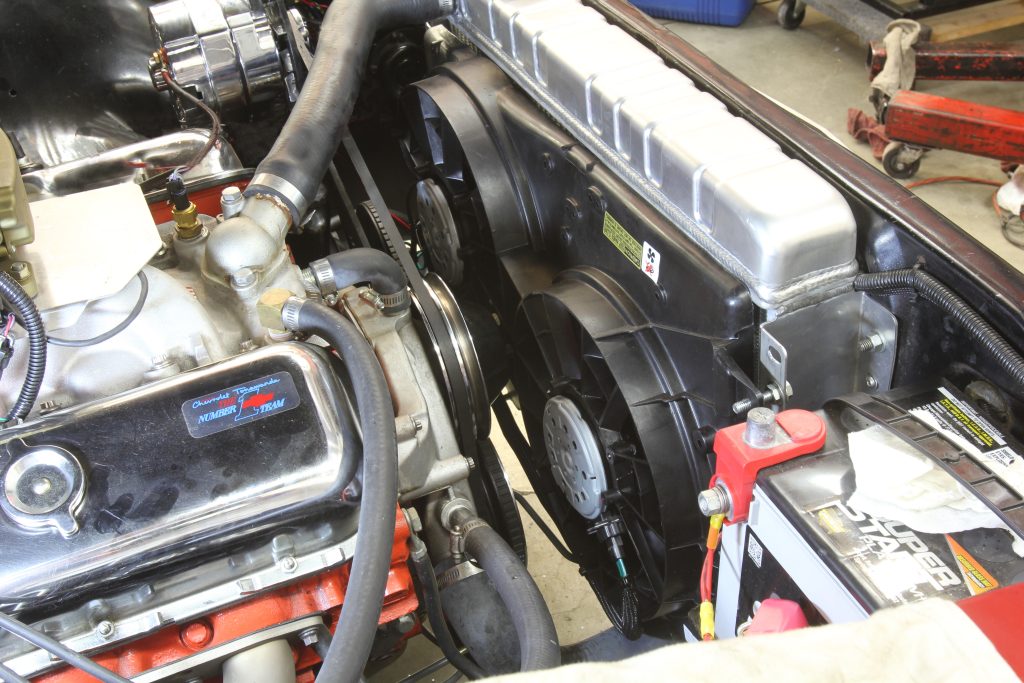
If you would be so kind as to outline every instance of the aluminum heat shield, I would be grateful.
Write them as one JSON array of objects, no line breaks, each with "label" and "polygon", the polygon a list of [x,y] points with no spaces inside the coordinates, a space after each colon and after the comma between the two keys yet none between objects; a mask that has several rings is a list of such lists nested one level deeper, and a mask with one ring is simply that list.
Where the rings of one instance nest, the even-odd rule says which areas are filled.
[{"label": "aluminum heat shield", "polygon": [[351,463],[357,443],[348,401],[326,357],[313,347],[289,342],[266,347],[135,390],[56,413],[0,433],[0,575],[2,602],[34,606],[117,585],[145,570],[160,570],[178,560],[200,561],[216,549],[276,530],[340,504],[346,460]]},{"label": "aluminum heat shield", "polygon": [[774,142],[745,121],[730,114],[718,100],[698,90],[693,83],[595,11],[572,0],[459,0],[453,24],[601,159],[751,290],[755,302],[768,309],[781,308],[810,293],[839,287],[855,272],[856,225],[852,212],[838,191],[804,164],[786,156]]}]

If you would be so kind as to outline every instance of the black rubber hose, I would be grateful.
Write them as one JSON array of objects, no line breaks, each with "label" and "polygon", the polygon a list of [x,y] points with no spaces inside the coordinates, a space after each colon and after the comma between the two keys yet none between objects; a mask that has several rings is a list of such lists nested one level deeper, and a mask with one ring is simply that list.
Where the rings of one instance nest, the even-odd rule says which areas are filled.
[{"label": "black rubber hose", "polygon": [[933,304],[958,323],[991,355],[1018,386],[1024,388],[1024,358],[986,321],[962,299],[932,275],[920,269],[901,269],[858,275],[854,281],[854,290],[864,291],[914,292]]},{"label": "black rubber hose", "polygon": [[407,285],[407,280],[404,270],[392,257],[380,250],[369,248],[355,248],[331,254],[321,260],[328,263],[333,274],[336,291],[359,283],[368,282],[375,291],[384,295],[391,295],[404,291]]},{"label": "black rubber hose", "polygon": [[135,321],[141,313],[147,301],[149,290],[149,280],[142,269],[136,274],[140,284],[140,292],[135,304],[128,314],[123,320],[108,331],[87,339],[65,339],[48,336],[47,340],[49,344],[73,348],[82,348],[102,343],[121,333]]},{"label": "black rubber hose", "polygon": [[[317,189],[340,142],[344,126],[353,111],[371,46],[378,30],[404,25],[421,24],[451,12],[452,0],[346,0],[330,4],[323,20],[312,65],[296,103],[269,153],[259,165],[246,194],[268,193],[277,196],[288,204],[297,222],[315,196]],[[260,184],[260,174],[270,174],[288,182],[300,193],[301,199],[289,196],[278,188]]]},{"label": "black rubber hose", "polygon": [[18,420],[26,416],[34,405],[41,387],[46,366],[47,344],[45,329],[36,305],[22,287],[7,272],[0,272],[0,295],[11,307],[17,319],[26,331],[29,343],[29,353],[26,375],[18,398],[3,421],[4,423]]},{"label": "black rubber hose", "polygon": [[328,342],[340,356],[351,378],[362,437],[363,490],[358,517],[358,532],[348,587],[336,630],[317,680],[321,683],[355,682],[360,679],[371,650],[380,616],[390,565],[395,530],[398,482],[397,465],[397,440],[392,399],[381,367],[369,344],[352,323],[336,311],[314,301],[294,299],[289,328],[316,335]]},{"label": "black rubber hose", "polygon": [[412,550],[410,554],[422,591],[428,618],[438,647],[452,665],[471,679],[485,678],[487,674],[476,664],[463,654],[455,643],[444,617],[441,599],[431,561],[425,545],[418,537],[412,536],[411,540]]},{"label": "black rubber hose", "polygon": [[486,572],[512,618],[520,645],[521,660],[520,671],[535,671],[559,666],[561,659],[558,637],[551,614],[538,587],[518,556],[497,532],[484,522],[464,514],[455,513],[452,520],[465,531],[464,541],[466,550]]}]

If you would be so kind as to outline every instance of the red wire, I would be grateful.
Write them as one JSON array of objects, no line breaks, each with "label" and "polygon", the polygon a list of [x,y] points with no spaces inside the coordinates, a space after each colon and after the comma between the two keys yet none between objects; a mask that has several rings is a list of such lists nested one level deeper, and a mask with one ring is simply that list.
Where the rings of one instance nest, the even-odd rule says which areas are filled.
[{"label": "red wire", "polygon": [[[715,548],[708,547],[700,577],[700,592],[702,601],[710,601],[711,597],[713,581],[713,568]],[[711,478],[708,488],[714,487],[718,478],[717,474]]]},{"label": "red wire", "polygon": [[[1000,181],[968,176],[939,176],[911,182],[904,186],[908,189],[913,189],[919,187],[935,184],[950,182],[960,182],[978,184],[992,186],[997,188],[1002,187],[1005,183]],[[992,197],[993,207],[998,218],[1002,221],[1004,217],[998,205],[995,193]]]},{"label": "red wire", "polygon": [[408,231],[412,231],[412,227],[410,223],[402,218],[394,212],[390,212],[391,217],[404,229]]},{"label": "red wire", "polygon": [[959,182],[979,184],[1001,187],[1005,183],[998,181],[974,177],[964,176],[937,176],[908,183],[905,187],[910,189],[933,184],[951,182]]},{"label": "red wire", "polygon": [[700,585],[701,597],[701,601],[710,601],[712,590],[712,583],[713,565],[714,549],[709,549],[706,554],[704,563],[702,568]]}]

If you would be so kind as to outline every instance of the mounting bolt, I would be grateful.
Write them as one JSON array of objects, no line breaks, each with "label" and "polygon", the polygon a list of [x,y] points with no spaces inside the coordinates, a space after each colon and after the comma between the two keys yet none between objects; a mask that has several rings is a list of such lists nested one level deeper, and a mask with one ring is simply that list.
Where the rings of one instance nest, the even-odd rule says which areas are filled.
[{"label": "mounting bolt", "polygon": [[411,615],[407,614],[396,620],[396,627],[400,634],[407,634],[416,626],[416,619]]},{"label": "mounting bolt", "polygon": [[865,384],[867,388],[872,390],[878,388],[878,382],[876,378],[870,375],[865,378]]},{"label": "mounting bolt", "polygon": [[[738,415],[746,412],[760,404],[764,405],[781,402],[783,397],[781,389],[774,383],[769,383],[765,391],[759,393],[756,397],[752,398],[743,399],[733,404],[732,409],[733,413]],[[793,392],[792,385],[786,381],[786,398],[793,397]]]},{"label": "mounting bolt", "polygon": [[753,408],[747,413],[746,427],[743,438],[746,443],[754,448],[763,449],[771,447],[775,441],[777,427],[775,414],[770,408]]},{"label": "mounting bolt", "polygon": [[50,413],[58,409],[60,407],[55,401],[49,400],[41,403],[39,407],[39,414],[44,415]]},{"label": "mounting bolt", "polygon": [[113,623],[109,620],[105,620],[98,623],[96,627],[96,632],[101,638],[108,639],[114,635],[115,627]]},{"label": "mounting bolt", "polygon": [[186,624],[180,631],[180,641],[190,650],[197,651],[207,646],[212,642],[214,635],[213,629],[211,625],[204,621],[200,620]]},{"label": "mounting bolt", "polygon": [[298,635],[305,646],[312,646],[320,641],[319,627],[311,627],[301,631]]},{"label": "mounting bolt", "polygon": [[231,286],[235,289],[244,289],[256,284],[258,277],[257,272],[248,267],[243,267],[231,274]]},{"label": "mounting bolt", "polygon": [[233,217],[239,214],[242,210],[244,203],[244,198],[240,189],[234,186],[228,186],[222,190],[220,200],[221,212],[225,219]]},{"label": "mounting bolt", "polygon": [[11,273],[19,283],[29,280],[32,276],[32,271],[29,263],[22,261],[16,261],[11,264],[10,269]]},{"label": "mounting bolt", "polygon": [[885,347],[884,339],[879,333],[875,332],[858,342],[858,350],[862,352],[879,350]]},{"label": "mounting bolt", "polygon": [[369,288],[364,288],[359,289],[359,297],[373,306],[378,310],[382,310],[384,307],[384,303],[380,294]]},{"label": "mounting bolt", "polygon": [[286,573],[291,573],[295,572],[298,566],[297,560],[292,556],[289,555],[284,557],[280,560],[280,569]]},{"label": "mounting bolt", "polygon": [[555,161],[551,154],[547,153],[543,153],[541,157],[542,166],[544,171],[547,175],[551,175],[555,169]]},{"label": "mounting bolt", "polygon": [[415,508],[402,508],[408,525],[414,534],[419,533],[423,528],[422,522]]},{"label": "mounting bolt", "polygon": [[712,488],[699,493],[697,500],[700,511],[704,516],[709,517],[718,514],[727,514],[730,508],[728,491],[720,484]]},{"label": "mounting bolt", "polygon": [[582,209],[578,201],[572,197],[568,197],[564,200],[563,209],[566,220],[573,222],[575,222],[582,218]]}]

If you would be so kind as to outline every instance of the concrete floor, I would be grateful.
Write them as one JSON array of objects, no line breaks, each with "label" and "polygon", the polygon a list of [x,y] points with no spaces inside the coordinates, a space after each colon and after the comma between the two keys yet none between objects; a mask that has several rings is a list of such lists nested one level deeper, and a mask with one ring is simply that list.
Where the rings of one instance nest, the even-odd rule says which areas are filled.
[{"label": "concrete floor", "polygon": [[[777,2],[759,3],[740,28],[728,28],[666,22],[671,29],[741,79],[827,130],[846,146],[881,169],[881,164],[873,159],[869,147],[856,141],[846,131],[847,109],[853,107],[872,113],[872,105],[867,101],[869,80],[865,62],[867,49],[856,36],[809,8],[802,26],[794,31],[784,31],[776,22]],[[991,201],[994,188],[976,184],[942,183],[914,189],[921,197],[1019,270],[1024,270],[1024,251],[1004,240]],[[916,90],[1017,110],[1024,110],[1024,88],[1018,83],[918,81]],[[997,161],[938,149],[925,154],[917,176],[903,183],[938,176],[961,175],[1006,181]],[[972,38],[977,41],[1024,41],[1024,26]]]},{"label": "concrete floor", "polygon": [[[867,70],[864,65],[866,50],[856,37],[810,9],[800,30],[784,31],[775,23],[776,2],[758,4],[741,27],[727,28],[667,22],[672,30],[751,85],[824,128],[844,144],[882,169],[872,158],[868,147],[859,143],[846,133],[847,108],[856,107],[869,111]],[[529,547],[529,567],[550,606],[562,644],[576,642],[611,627],[587,584],[573,566],[556,553],[531,520],[523,514]],[[940,184],[918,188],[918,194],[1018,269],[1024,270],[1024,251],[1005,241],[991,205],[992,187],[964,184]],[[918,90],[1024,110],[1024,88],[1014,83],[955,83],[921,82]],[[961,174],[1005,181],[997,162],[946,151],[928,152],[915,179]],[[396,681],[441,657],[437,650],[421,636],[412,640],[403,658],[369,678],[374,682]],[[530,496],[529,483],[497,428],[491,433],[514,488]],[[1018,30],[982,37],[994,40],[1022,40],[1024,31]],[[448,666],[421,680],[444,681],[455,671]]]}]

